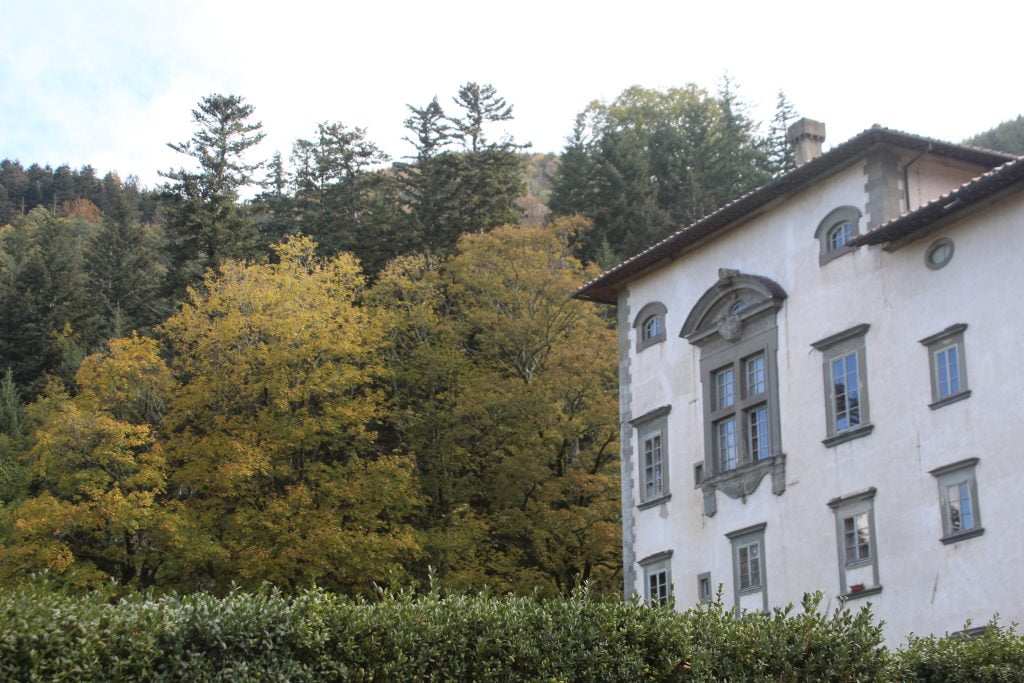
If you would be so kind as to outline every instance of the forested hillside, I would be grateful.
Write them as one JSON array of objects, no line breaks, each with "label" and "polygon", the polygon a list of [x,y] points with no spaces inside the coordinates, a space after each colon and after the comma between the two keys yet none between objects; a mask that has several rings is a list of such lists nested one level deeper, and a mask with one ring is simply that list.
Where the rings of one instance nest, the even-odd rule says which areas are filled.
[{"label": "forested hillside", "polygon": [[502,132],[514,109],[489,85],[466,83],[451,97],[407,107],[408,159],[390,160],[360,127],[327,120],[293,144],[290,154],[261,157],[262,126],[254,109],[239,95],[209,95],[195,106],[191,139],[169,143],[182,157],[157,189],[98,171],[0,161],[0,582],[13,582],[46,569],[68,586],[224,590],[268,581],[289,590],[313,584],[353,594],[436,575],[443,587],[562,594],[585,580],[605,592],[618,590],[621,569],[614,322],[603,311],[569,298],[577,286],[600,270],[792,166],[783,135],[796,113],[780,93],[775,120],[758,127],[727,81],[716,94],[691,86],[663,91],[632,87],[610,102],[594,102],[581,111],[561,155],[534,153]]},{"label": "forested hillside", "polygon": [[968,139],[966,143],[1020,155],[1024,155],[1024,114],[1016,118],[1002,123],[987,131],[978,134]]}]

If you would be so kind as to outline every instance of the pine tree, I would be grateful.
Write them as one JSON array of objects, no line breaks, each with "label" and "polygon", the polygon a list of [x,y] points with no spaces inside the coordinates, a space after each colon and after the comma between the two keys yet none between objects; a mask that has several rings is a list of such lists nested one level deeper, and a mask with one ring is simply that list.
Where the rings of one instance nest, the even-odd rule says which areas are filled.
[{"label": "pine tree", "polygon": [[170,182],[164,187],[169,210],[167,224],[172,263],[170,287],[175,291],[198,280],[205,268],[216,267],[222,259],[252,257],[257,239],[251,220],[237,204],[240,191],[252,182],[254,172],[260,165],[245,162],[246,152],[262,140],[261,123],[249,121],[254,109],[239,96],[212,94],[202,99],[191,114],[197,129],[189,141],[167,144],[172,149],[190,157],[198,164],[198,171],[180,169],[161,173]]},{"label": "pine tree", "polygon": [[787,136],[789,126],[797,120],[798,114],[781,89],[778,94],[775,114],[769,127],[769,132],[767,142],[767,152],[769,168],[773,175],[778,175],[796,168],[795,156],[793,150],[788,141]]}]

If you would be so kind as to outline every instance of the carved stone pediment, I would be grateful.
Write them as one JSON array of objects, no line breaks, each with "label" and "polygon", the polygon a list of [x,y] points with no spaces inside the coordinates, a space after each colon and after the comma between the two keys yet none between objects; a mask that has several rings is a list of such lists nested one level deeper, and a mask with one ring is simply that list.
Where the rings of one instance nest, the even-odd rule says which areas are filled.
[{"label": "carved stone pediment", "polygon": [[770,475],[772,482],[772,492],[776,495],[781,495],[785,490],[785,454],[780,454],[776,456],[707,478],[700,483],[704,496],[705,515],[713,516],[718,508],[714,497],[716,491],[721,491],[733,499],[741,499],[745,504],[747,496],[754,493],[765,476]]}]

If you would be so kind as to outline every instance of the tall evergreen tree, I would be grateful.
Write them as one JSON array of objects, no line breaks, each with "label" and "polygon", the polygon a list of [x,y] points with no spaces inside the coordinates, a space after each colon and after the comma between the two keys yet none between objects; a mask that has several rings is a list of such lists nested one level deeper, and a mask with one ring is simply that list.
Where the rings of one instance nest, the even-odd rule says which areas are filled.
[{"label": "tall evergreen tree", "polygon": [[516,221],[520,214],[515,201],[524,192],[523,161],[517,151],[523,147],[507,135],[498,142],[489,142],[488,126],[512,119],[512,106],[499,96],[493,86],[470,82],[462,86],[454,100],[460,111],[456,116],[447,116],[435,99],[422,109],[409,106],[413,114],[405,123],[412,136],[407,138],[418,151],[414,164],[401,165],[402,185],[409,204],[408,233],[414,235],[425,248],[437,253],[449,253],[462,233],[488,231],[500,225]]},{"label": "tall evergreen tree", "polygon": [[788,141],[787,136],[789,126],[797,120],[798,116],[793,106],[786,97],[781,89],[778,93],[775,113],[769,128],[767,143],[767,152],[769,168],[774,176],[794,169],[796,165],[794,152]]},{"label": "tall evergreen tree", "polygon": [[555,180],[550,204],[555,215],[581,214],[593,220],[593,228],[583,233],[575,248],[578,255],[589,261],[614,253],[627,257],[703,216],[728,201],[762,183],[767,177],[763,155],[753,126],[731,84],[726,82],[717,98],[694,85],[662,91],[631,87],[610,103],[594,102],[580,115]]},{"label": "tall evergreen tree", "polygon": [[198,280],[204,269],[217,266],[223,259],[253,256],[257,240],[251,220],[238,204],[240,190],[251,184],[254,172],[260,164],[246,162],[246,152],[264,138],[261,123],[250,121],[254,108],[237,95],[212,94],[202,99],[192,113],[196,129],[191,139],[181,143],[169,143],[170,148],[192,158],[199,170],[179,169],[161,173],[169,181],[164,189],[168,205],[167,226],[172,263],[170,285],[176,291]]}]

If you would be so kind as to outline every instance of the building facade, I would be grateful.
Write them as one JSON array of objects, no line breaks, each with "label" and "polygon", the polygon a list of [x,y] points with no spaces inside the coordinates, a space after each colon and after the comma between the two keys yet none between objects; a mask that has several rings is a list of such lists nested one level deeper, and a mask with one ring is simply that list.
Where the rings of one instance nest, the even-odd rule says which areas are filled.
[{"label": "building facade", "polygon": [[909,633],[960,631],[968,620],[984,625],[997,611],[1005,621],[1024,619],[1024,589],[1020,585],[1024,535],[1013,529],[1024,516],[1021,399],[1010,380],[1019,340],[1021,300],[1008,288],[1024,250],[1024,160],[1000,153],[947,143],[875,127],[821,154],[825,126],[805,119],[790,129],[800,166],[613,268],[579,290],[577,297],[617,306],[619,334],[624,590],[657,604],[673,597],[679,609],[717,597],[744,610],[798,604],[805,592],[821,590],[829,610],[845,598],[853,608],[870,600],[892,643]]}]

